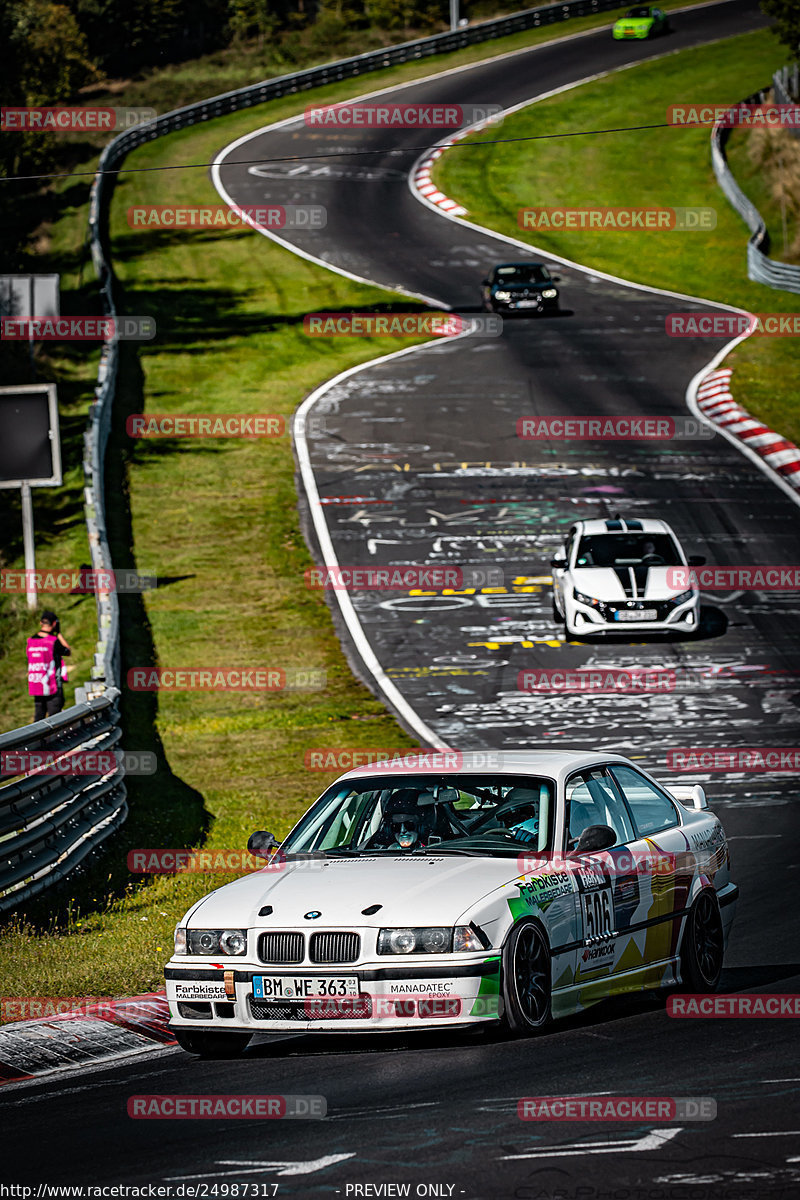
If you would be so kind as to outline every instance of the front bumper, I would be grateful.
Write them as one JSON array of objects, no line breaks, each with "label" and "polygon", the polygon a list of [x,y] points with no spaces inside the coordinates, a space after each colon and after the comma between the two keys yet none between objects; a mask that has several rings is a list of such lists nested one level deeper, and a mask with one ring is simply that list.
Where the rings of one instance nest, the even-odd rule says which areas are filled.
[{"label": "front bumper", "polygon": [[[419,963],[394,966],[374,962],[331,969],[274,967],[245,961],[225,970],[194,963],[182,963],[173,958],[165,969],[166,991],[171,1013],[170,1028],[254,1033],[275,1031],[360,1032],[438,1028],[499,1019],[501,1006],[499,1000],[500,955],[459,955],[457,961],[436,955],[436,963]],[[280,977],[292,981],[309,977],[357,977],[359,995],[351,997],[309,997],[303,1000],[256,999],[252,980],[258,976]],[[189,999],[179,997],[179,984],[184,995],[191,989],[197,994]]]},{"label": "front bumper", "polygon": [[522,315],[537,315],[543,312],[557,312],[559,307],[558,297],[549,299],[542,299],[536,303],[511,301],[499,301],[493,297],[488,301],[491,308],[495,313],[510,315],[515,314]]},{"label": "front bumper", "polygon": [[618,620],[614,614],[618,611],[632,611],[622,602],[616,604],[610,603],[603,612],[573,599],[567,602],[567,630],[578,635],[601,633],[629,634],[638,630],[646,632],[671,632],[692,633],[697,631],[699,623],[699,600],[695,598],[664,613],[665,602],[641,602],[641,607],[648,609],[655,608],[659,615],[655,620]]}]

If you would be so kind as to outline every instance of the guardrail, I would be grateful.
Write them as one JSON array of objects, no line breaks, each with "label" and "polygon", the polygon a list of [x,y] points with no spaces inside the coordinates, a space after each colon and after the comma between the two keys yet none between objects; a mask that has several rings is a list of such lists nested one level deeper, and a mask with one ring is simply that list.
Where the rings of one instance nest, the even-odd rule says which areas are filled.
[{"label": "guardrail", "polygon": [[[781,104],[796,104],[800,99],[800,64],[795,63],[779,69],[773,76],[773,93],[775,102]],[[787,126],[791,134],[796,138],[800,138],[800,129]]]},{"label": "guardrail", "polygon": [[[89,223],[91,251],[106,316],[116,317],[112,269],[107,244],[107,215],[116,172],[129,151],[166,134],[273,100],[396,65],[446,53],[515,33],[621,7],[620,0],[568,0],[564,3],[541,6],[465,28],[391,46],[254,84],[166,113],[155,120],[119,134],[103,149],[91,193]],[[34,774],[0,789],[0,841],[11,856],[11,866],[0,870],[0,911],[7,910],[62,878],[125,819],[127,812],[121,757],[113,776],[87,780],[79,785],[71,779]],[[77,704],[56,717],[0,736],[0,752],[43,747],[55,736],[79,749],[83,736],[118,740],[120,668],[119,612],[116,592],[97,593],[98,634],[91,681],[76,691]],[[113,338],[104,347],[84,442],[85,511],[93,570],[112,571],[106,527],[103,464],[110,429],[119,359],[119,342]]]},{"label": "guardrail", "polygon": [[[711,136],[712,165],[718,183],[728,200],[744,220],[751,232],[747,247],[747,264],[748,278],[778,290],[800,293],[800,266],[785,263],[768,258],[770,241],[764,220],[754,205],[739,187],[734,178],[727,163],[725,147],[732,131],[717,124],[713,128]],[[761,91],[743,100],[740,104],[759,104],[763,102],[765,93]]]},{"label": "guardrail", "polygon": [[[0,736],[0,761],[6,781],[0,788],[0,842],[3,848],[3,861],[0,867],[0,912],[10,909],[63,878],[126,819],[127,807],[121,755],[115,752],[121,736],[118,707],[119,690],[110,688],[104,695],[75,706],[58,715]],[[111,763],[101,761],[95,774],[52,774],[58,766],[56,760],[62,755],[75,753],[92,754],[114,750],[115,769],[103,771]],[[25,759],[29,769],[19,772],[20,759]],[[38,766],[30,769],[33,756],[38,756]]]}]

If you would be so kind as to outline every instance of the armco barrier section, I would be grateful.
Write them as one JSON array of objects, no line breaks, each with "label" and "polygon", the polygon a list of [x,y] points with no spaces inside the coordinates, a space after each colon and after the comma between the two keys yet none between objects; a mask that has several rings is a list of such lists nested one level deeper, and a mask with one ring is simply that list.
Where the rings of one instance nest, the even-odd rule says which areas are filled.
[{"label": "armco barrier section", "polygon": [[[779,69],[773,76],[773,95],[775,103],[784,104],[797,104],[800,99],[800,64],[796,63]],[[800,128],[787,127],[794,138],[800,138]]]},{"label": "armco barrier section", "polygon": [[[91,193],[89,223],[91,251],[106,315],[116,317],[112,272],[106,237],[108,208],[117,170],[129,151],[161,136],[276,99],[397,65],[447,53],[507,35],[621,7],[619,0],[568,0],[564,3],[538,7],[472,26],[380,49],[248,86],[173,111],[118,135],[103,150]],[[0,911],[13,907],[64,876],[125,819],[127,812],[121,760],[116,773],[110,778],[79,780],[32,774],[21,781],[0,788],[0,840],[11,855],[11,866],[0,870]],[[106,738],[109,746],[118,736],[118,706],[120,679],[119,614],[116,591],[97,594],[98,635],[91,681],[75,693],[81,702],[54,718],[0,736],[0,751],[39,748],[55,736],[78,749],[81,738]],[[93,570],[112,571],[106,527],[103,473],[104,456],[110,430],[119,356],[119,342],[113,338],[104,347],[84,442],[85,510]]]},{"label": "armco barrier section", "polygon": [[[74,706],[63,713],[0,736],[0,763],[6,768],[16,755],[39,755],[42,769],[16,774],[14,766],[3,770],[0,786],[0,839],[4,857],[0,867],[0,913],[12,908],[62,879],[125,820],[127,807],[121,757],[117,751],[120,737],[117,689],[108,689],[104,695]],[[114,769],[93,774],[57,774],[59,756],[80,752],[86,755],[105,751],[98,767],[116,765]],[[84,758],[86,768],[92,764]]]},{"label": "armco barrier section", "polygon": [[[769,259],[769,238],[764,220],[754,205],[738,186],[727,164],[725,147],[732,131],[718,124],[713,127],[711,139],[712,165],[717,181],[730,203],[742,217],[751,231],[751,236],[747,245],[747,260],[748,278],[778,290],[800,293],[800,266]],[[760,92],[743,100],[741,104],[758,104],[763,102],[764,93]]]}]

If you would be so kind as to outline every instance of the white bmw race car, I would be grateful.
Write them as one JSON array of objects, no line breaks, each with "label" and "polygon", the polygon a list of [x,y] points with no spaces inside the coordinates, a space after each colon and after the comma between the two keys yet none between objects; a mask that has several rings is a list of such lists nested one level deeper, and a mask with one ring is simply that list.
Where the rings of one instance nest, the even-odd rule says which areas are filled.
[{"label": "white bmw race car", "polygon": [[355,769],[327,788],[278,848],[270,833],[253,833],[247,846],[266,860],[264,867],[207,895],[190,909],[175,930],[175,951],[165,970],[172,1030],[183,1049],[208,1057],[236,1054],[260,1031],[382,1032],[501,1021],[523,1035],[616,993],[683,986],[694,992],[712,992],[718,983],[739,889],[731,882],[728,848],[722,824],[707,808],[702,787],[682,788],[686,804],[623,756],[576,752],[459,753],[443,751]]},{"label": "white bmw race car", "polygon": [[674,533],[665,521],[653,519],[634,520],[618,518],[579,521],[570,528],[565,544],[551,561],[553,584],[553,616],[560,622],[564,621],[567,634],[577,637],[611,632],[618,633],[632,624],[641,631],[695,633],[699,624],[699,593],[690,571],[690,567],[703,565],[705,558],[701,556],[686,557]]}]

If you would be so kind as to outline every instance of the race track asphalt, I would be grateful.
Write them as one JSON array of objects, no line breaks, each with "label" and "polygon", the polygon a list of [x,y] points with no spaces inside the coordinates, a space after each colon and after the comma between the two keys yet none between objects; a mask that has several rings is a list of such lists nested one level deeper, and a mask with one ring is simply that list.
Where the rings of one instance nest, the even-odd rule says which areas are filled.
[{"label": "race track asphalt", "polygon": [[[549,319],[507,323],[502,336],[446,341],[362,371],[319,396],[313,411],[325,419],[324,433],[308,440],[315,483],[323,501],[359,494],[364,502],[322,506],[340,564],[418,563],[500,568],[503,590],[458,597],[355,596],[357,617],[385,673],[436,740],[462,749],[596,745],[629,754],[664,779],[670,746],[797,746],[798,600],[789,592],[708,597],[699,640],[569,645],[552,620],[546,575],[564,528],[578,516],[664,515],[688,549],[720,564],[800,563],[797,506],[721,437],[676,443],[532,443],[515,437],[518,417],[543,414],[686,415],[685,388],[723,342],[665,337],[664,318],[676,301],[559,266],[565,312]],[[566,1200],[730,1200],[798,1195],[798,1040],[791,1020],[675,1020],[651,997],[606,1002],[536,1039],[513,1041],[495,1031],[396,1038],[264,1038],[234,1062],[201,1062],[173,1048],[84,1073],[4,1087],[0,1094],[7,1177],[17,1183],[218,1185],[195,1196],[235,1196],[221,1185],[258,1183],[277,1196],[380,1196],[365,1185],[410,1185],[410,1195]],[[363,163],[272,165],[275,159],[342,148],[301,124],[257,135],[227,154],[219,175],[238,204],[321,203],[329,213],[325,231],[296,237],[299,248],[351,273],[427,296],[455,309],[475,309],[485,268],[517,254],[489,233],[456,225],[418,204],[404,181],[423,144],[419,131],[361,131],[347,147],[386,150]],[[728,833],[741,897],[721,991],[796,993],[800,979],[796,910],[796,787],[791,777],[717,776],[707,786]],[[513,104],[613,66],[755,28],[763,21],[755,4],[734,2],[681,13],[672,37],[651,45],[614,44],[606,31],[488,63],[398,92],[398,99]],[[523,1096],[588,1094],[713,1097],[716,1120],[673,1124],[535,1124],[518,1120],[515,1103]],[[325,1121],[133,1121],[125,1113],[132,1094],[323,1094],[329,1111]],[[689,682],[672,692],[632,697],[541,697],[518,691],[517,674],[527,667],[662,665]],[[342,621],[341,634],[356,669],[376,687]]]}]

